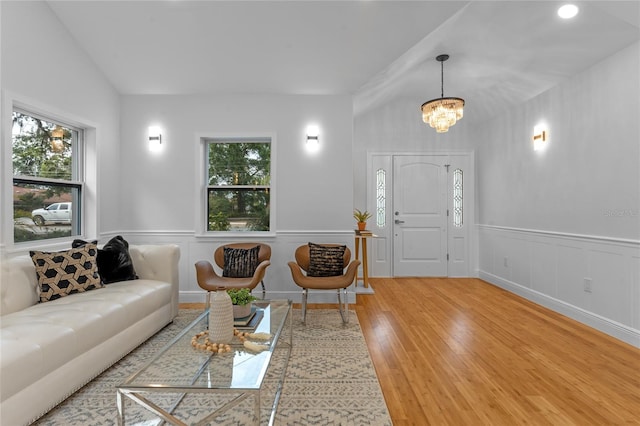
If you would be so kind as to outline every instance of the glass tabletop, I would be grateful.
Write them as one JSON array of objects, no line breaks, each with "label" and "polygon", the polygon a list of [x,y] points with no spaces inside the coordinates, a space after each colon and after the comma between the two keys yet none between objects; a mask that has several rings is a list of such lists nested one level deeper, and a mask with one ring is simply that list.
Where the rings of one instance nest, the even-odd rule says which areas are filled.
[{"label": "glass tabletop", "polygon": [[259,333],[269,333],[272,337],[267,340],[252,340],[268,347],[264,351],[256,352],[247,350],[237,336],[232,339],[230,352],[220,354],[194,348],[191,343],[192,337],[208,328],[208,311],[205,311],[152,358],[144,367],[121,384],[117,388],[157,390],[179,389],[184,391],[193,390],[251,390],[260,388],[274,351],[285,329],[290,338],[291,329],[284,326],[291,315],[291,300],[269,301],[254,301],[255,308],[262,311],[263,317],[252,332]]}]

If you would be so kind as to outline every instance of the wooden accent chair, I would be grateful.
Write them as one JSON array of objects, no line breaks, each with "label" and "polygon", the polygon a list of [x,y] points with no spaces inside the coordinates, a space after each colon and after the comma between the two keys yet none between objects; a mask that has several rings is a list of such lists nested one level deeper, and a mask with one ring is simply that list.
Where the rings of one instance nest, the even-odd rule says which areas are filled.
[{"label": "wooden accent chair", "polygon": [[[217,266],[223,270],[223,276],[217,274],[211,262],[205,260],[199,261],[195,264],[198,285],[207,292],[216,291],[220,288],[230,289],[247,288],[251,291],[260,283],[262,287],[262,295],[264,300],[266,292],[264,282],[264,277],[266,272],[266,268],[270,265],[271,247],[267,244],[255,242],[243,242],[241,243],[232,243],[220,246],[214,251],[214,260]],[[257,265],[252,275],[240,277],[224,276],[228,268],[225,270],[225,248],[249,250],[254,248],[259,245],[257,260]],[[209,300],[207,296],[207,305]]]},{"label": "wooden accent chair", "polygon": [[[357,269],[360,264],[359,260],[350,261],[351,253],[348,247],[345,247],[342,264],[343,274],[334,276],[309,276],[310,265],[311,263],[309,245],[298,246],[295,252],[295,262],[291,261],[287,263],[291,270],[293,281],[297,285],[303,289],[302,300],[302,309],[303,323],[306,323],[306,318],[308,290],[337,290],[339,310],[343,323],[348,323],[349,316],[348,309],[348,297],[347,288],[354,282]],[[331,247],[341,247],[336,244],[324,244],[320,246]],[[341,292],[344,292],[344,304],[342,300]],[[347,268],[345,273],[343,268]]]}]

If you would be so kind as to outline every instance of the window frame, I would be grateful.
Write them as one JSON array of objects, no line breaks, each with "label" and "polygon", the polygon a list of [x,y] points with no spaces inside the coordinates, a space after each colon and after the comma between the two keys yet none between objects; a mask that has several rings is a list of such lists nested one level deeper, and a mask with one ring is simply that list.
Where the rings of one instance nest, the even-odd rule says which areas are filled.
[{"label": "window frame", "polygon": [[[275,236],[276,212],[276,133],[269,132],[249,133],[251,132],[222,133],[208,132],[196,135],[200,148],[197,171],[198,189],[198,194],[197,198],[200,205],[197,210],[196,221],[196,237],[220,237],[237,239]],[[228,189],[254,187],[256,185],[239,185],[212,186],[208,185],[208,172],[209,168],[208,147],[213,140],[221,143],[262,141],[270,144],[270,185],[260,187],[268,187],[270,192],[269,205],[269,231],[208,231],[208,222],[209,188],[212,187]]]},{"label": "window frame", "polygon": [[[32,100],[26,100],[7,92],[2,101],[2,120],[4,128],[2,150],[3,180],[7,184],[2,186],[2,203],[4,207],[0,210],[0,220],[3,231],[0,245],[5,247],[7,253],[18,252],[34,248],[47,248],[54,249],[65,246],[75,238],[86,238],[87,227],[96,233],[97,220],[86,215],[96,213],[97,205],[87,206],[85,201],[90,193],[94,194],[96,182],[95,170],[87,175],[87,167],[97,167],[96,159],[88,153],[95,154],[96,144],[96,126],[89,121],[47,105],[42,105]],[[72,180],[63,180],[20,175],[13,176],[13,141],[12,132],[14,111],[57,124],[74,131],[76,135],[72,141]],[[78,196],[71,201],[78,206],[72,207],[72,233],[68,236],[15,242],[14,225],[14,209],[13,192],[14,182],[64,186],[72,191],[77,191]]]}]

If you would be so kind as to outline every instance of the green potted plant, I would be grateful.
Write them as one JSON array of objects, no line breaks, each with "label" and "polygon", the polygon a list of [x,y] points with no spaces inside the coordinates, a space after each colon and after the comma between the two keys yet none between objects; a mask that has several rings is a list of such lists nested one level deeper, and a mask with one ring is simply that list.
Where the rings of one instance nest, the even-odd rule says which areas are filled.
[{"label": "green potted plant", "polygon": [[360,211],[359,209],[355,209],[353,215],[354,219],[356,219],[358,228],[358,230],[362,231],[366,229],[367,218],[368,219],[372,217],[372,215],[367,211]]},{"label": "green potted plant", "polygon": [[251,312],[251,302],[258,299],[250,293],[249,289],[245,288],[241,288],[239,289],[231,289],[227,290],[232,302],[233,306],[234,318],[240,318],[247,317]]}]

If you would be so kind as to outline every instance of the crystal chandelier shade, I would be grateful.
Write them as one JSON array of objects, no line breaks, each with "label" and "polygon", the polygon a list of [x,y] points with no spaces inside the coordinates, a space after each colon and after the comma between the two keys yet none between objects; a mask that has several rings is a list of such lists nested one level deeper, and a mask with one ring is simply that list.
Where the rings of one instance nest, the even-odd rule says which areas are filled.
[{"label": "crystal chandelier shade", "polygon": [[428,124],[439,133],[444,133],[459,120],[463,117],[463,109],[465,102],[463,99],[455,97],[444,97],[443,90],[443,62],[447,60],[449,55],[438,55],[436,58],[441,64],[441,98],[431,100],[422,104],[422,111],[423,121]]}]

